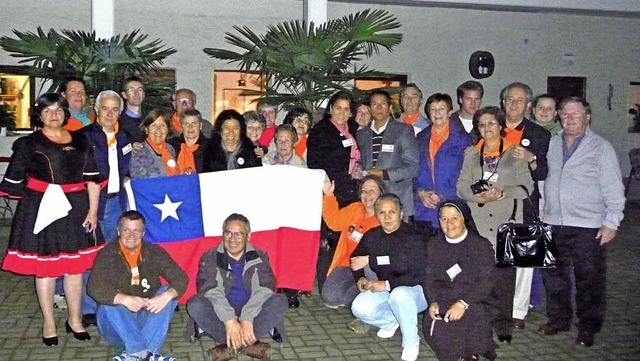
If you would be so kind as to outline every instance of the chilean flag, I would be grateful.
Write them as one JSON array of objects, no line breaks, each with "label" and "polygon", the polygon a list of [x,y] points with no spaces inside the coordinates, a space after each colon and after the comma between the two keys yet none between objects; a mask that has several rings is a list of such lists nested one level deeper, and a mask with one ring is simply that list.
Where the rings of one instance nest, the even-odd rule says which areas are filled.
[{"label": "chilean flag", "polygon": [[203,253],[221,242],[223,220],[233,213],[244,214],[250,220],[251,232],[250,243],[267,252],[277,280],[277,287],[311,291],[313,287],[319,245],[324,172],[290,166],[267,166],[244,169],[198,174],[132,180],[128,189],[130,207],[145,215],[146,223],[145,240],[158,244],[170,253],[176,262],[185,270],[189,277],[189,287],[179,302],[185,302],[189,297],[197,292],[195,282],[200,258]]}]

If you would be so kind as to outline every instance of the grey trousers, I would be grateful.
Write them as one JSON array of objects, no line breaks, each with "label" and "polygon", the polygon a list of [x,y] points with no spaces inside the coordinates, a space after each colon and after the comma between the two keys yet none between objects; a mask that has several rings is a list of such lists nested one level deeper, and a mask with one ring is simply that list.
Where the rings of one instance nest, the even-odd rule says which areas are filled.
[{"label": "grey trousers", "polygon": [[[202,330],[211,337],[219,344],[226,344],[226,334],[224,322],[220,320],[214,310],[213,305],[208,299],[201,295],[197,294],[189,299],[187,303],[187,311],[189,315]],[[285,339],[284,316],[288,309],[288,302],[283,294],[275,294],[265,301],[259,314],[253,319],[254,334],[258,337],[265,337],[272,329],[276,328],[284,340]],[[241,309],[236,309],[236,316],[240,315]]]}]

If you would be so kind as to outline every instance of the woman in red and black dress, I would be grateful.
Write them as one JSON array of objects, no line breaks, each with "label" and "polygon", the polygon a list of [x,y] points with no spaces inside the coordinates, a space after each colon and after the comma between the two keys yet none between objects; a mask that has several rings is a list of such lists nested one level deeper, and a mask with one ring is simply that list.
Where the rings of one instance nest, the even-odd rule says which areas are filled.
[{"label": "woman in red and black dress", "polygon": [[64,276],[64,288],[68,306],[68,318],[66,325],[66,333],[72,333],[76,339],[85,340],[91,339],[81,323],[82,273],[91,268],[97,251],[103,246],[104,240],[97,222],[97,211],[100,185],[103,179],[97,170],[91,148],[84,136],[62,129],[69,118],[68,102],[58,94],[48,93],[39,97],[33,107],[32,122],[41,129],[14,142],[11,161],[0,186],[0,195],[20,198],[13,221],[8,250],[1,269],[20,274],[35,276],[36,292],[43,316],[42,340],[45,345],[54,346],[58,344],[57,332],[53,312],[53,297],[56,277]]}]

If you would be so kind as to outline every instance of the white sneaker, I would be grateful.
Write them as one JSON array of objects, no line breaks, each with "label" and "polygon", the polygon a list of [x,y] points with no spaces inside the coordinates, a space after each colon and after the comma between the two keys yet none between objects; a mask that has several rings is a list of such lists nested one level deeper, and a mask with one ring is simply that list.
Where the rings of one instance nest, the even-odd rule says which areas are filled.
[{"label": "white sneaker", "polygon": [[419,339],[414,345],[406,347],[403,348],[403,353],[402,351],[401,359],[405,361],[416,361],[419,353],[420,343]]},{"label": "white sneaker", "polygon": [[382,329],[382,328],[378,330],[377,335],[379,338],[383,338],[384,339],[393,337],[396,331],[399,327],[399,323],[395,323],[395,325],[389,329],[388,330]]}]

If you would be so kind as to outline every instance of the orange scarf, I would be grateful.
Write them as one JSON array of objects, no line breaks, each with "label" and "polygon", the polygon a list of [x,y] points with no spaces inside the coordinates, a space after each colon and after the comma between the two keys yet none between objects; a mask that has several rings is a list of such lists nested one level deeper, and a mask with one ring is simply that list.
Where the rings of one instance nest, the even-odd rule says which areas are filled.
[{"label": "orange scarf", "polygon": [[182,133],[182,129],[181,126],[177,113],[174,113],[171,118],[171,125],[174,130],[178,133]]},{"label": "orange scarf", "polygon": [[141,250],[140,246],[134,254],[130,254],[129,250],[125,249],[118,240],[121,252],[124,256],[127,263],[132,271],[131,285],[140,285],[140,276],[138,268],[137,270],[138,264],[138,260],[140,256]]},{"label": "orange scarf", "polygon": [[507,127],[506,129],[505,127],[505,132],[507,133],[504,139],[513,144],[520,144],[521,139],[524,131],[520,130],[512,129]]},{"label": "orange scarf", "polygon": [[301,158],[304,159],[304,153],[306,152],[307,148],[307,135],[303,135],[298,141],[295,146],[294,149],[295,153]]},{"label": "orange scarf", "polygon": [[435,156],[444,141],[448,138],[450,129],[448,122],[442,130],[438,131],[435,127],[432,126],[431,131],[431,137],[429,145],[429,153],[432,165],[434,162]]},{"label": "orange scarf", "polygon": [[116,143],[116,136],[119,130],[119,122],[116,122],[114,126],[114,132],[113,136],[109,141],[109,137],[107,135],[107,143],[108,147],[107,148],[111,147],[112,145]]},{"label": "orange scarf", "polygon": [[192,169],[193,173],[197,171],[195,164],[194,156],[194,152],[199,148],[199,144],[188,145],[187,143],[182,143],[179,155],[177,161],[179,169],[184,173],[188,168]]},{"label": "orange scarf", "polygon": [[411,125],[415,123],[418,119],[420,117],[420,113],[419,112],[409,117],[407,116],[403,113],[402,116],[404,123]]},{"label": "orange scarf", "polygon": [[156,153],[161,155],[167,176],[171,176],[180,174],[180,171],[176,164],[175,160],[172,157],[167,148],[166,142],[163,142],[161,146],[156,145],[147,137],[147,142]]},{"label": "orange scarf", "polygon": [[[503,138],[503,153],[510,147],[514,144],[510,142],[505,138]],[[490,153],[485,150],[484,154],[483,155],[492,157],[494,156],[498,156],[500,155],[499,150]],[[476,145],[474,147],[479,150],[482,149],[482,145],[484,144],[484,139],[480,139]]]}]

